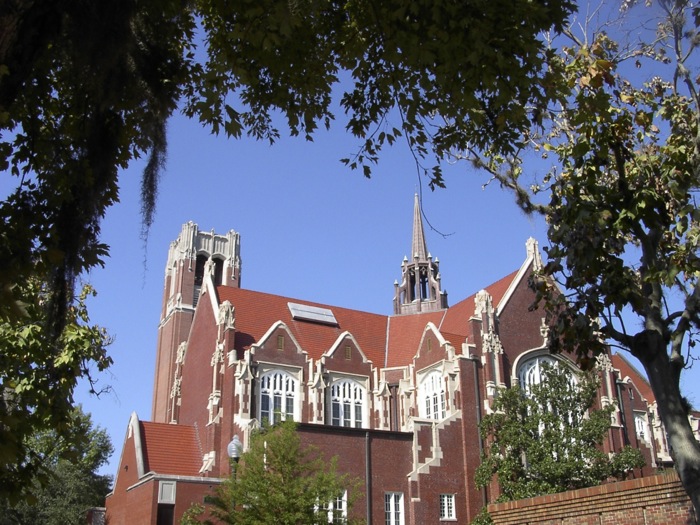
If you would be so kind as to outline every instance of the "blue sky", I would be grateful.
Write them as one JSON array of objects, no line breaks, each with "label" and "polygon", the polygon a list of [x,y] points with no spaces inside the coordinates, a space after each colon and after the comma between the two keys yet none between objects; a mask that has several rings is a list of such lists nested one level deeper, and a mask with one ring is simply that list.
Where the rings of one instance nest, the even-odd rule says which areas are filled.
[{"label": "blue sky", "polygon": [[[463,162],[446,168],[447,188],[431,192],[418,176],[414,160],[405,145],[399,144],[386,152],[370,180],[340,164],[339,159],[352,154],[360,143],[344,132],[339,122],[331,132],[320,132],[313,144],[297,138],[284,138],[273,146],[250,139],[230,140],[210,135],[196,123],[177,116],[169,126],[169,156],[160,192],[156,217],[146,246],[140,239],[139,180],[143,164],[138,162],[120,176],[120,203],[109,210],[103,225],[103,240],[112,248],[106,266],[85,277],[99,292],[89,306],[92,321],[106,327],[115,339],[109,350],[115,362],[109,371],[98,376],[101,386],[111,385],[112,391],[97,399],[81,387],[75,398],[91,413],[95,423],[108,430],[116,450],[104,472],[114,475],[130,414],[134,410],[143,421],[150,418],[156,343],[168,246],[177,236],[183,223],[192,220],[202,229],[223,233],[233,228],[241,234],[242,286],[250,289],[384,314],[391,314],[394,280],[400,277],[400,263],[410,250],[414,193],[422,188],[424,212],[431,224],[445,236],[425,225],[429,252],[440,260],[443,286],[448,292],[451,305],[519,268],[525,257],[525,241],[532,236],[546,243],[544,221],[526,216],[515,206],[511,195],[494,185],[482,188],[487,178]],[[684,389],[696,406],[700,406],[700,366],[685,375]]]}]

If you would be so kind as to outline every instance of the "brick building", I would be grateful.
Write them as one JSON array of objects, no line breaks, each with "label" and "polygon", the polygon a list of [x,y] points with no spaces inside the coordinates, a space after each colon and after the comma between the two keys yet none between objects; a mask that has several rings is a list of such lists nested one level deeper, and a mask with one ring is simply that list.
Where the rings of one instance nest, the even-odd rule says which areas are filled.
[{"label": "brick building", "polygon": [[[177,240],[171,244],[167,264],[157,353],[152,422],[141,421],[134,413],[129,422],[113,491],[107,498],[107,518],[110,525],[131,523],[174,524],[191,503],[198,501],[230,472],[226,446],[237,436],[245,450],[252,431],[262,423],[290,417],[298,422],[303,441],[318,446],[327,457],[339,456],[338,468],[365,481],[364,491],[352,513],[372,524],[417,524],[453,521],[468,523],[488,501],[486,492],[475,488],[473,480],[482,448],[476,425],[490,407],[497,389],[537,378],[540,362],[557,359],[574,364],[567,356],[548,356],[542,311],[528,309],[534,298],[527,284],[531,272],[541,264],[536,241],[526,242],[526,259],[518,270],[450,307],[440,279],[439,262],[428,253],[417,196],[414,208],[411,258],[404,258],[394,289],[393,316],[382,315],[247,290],[241,287],[240,237],[234,230],[223,236],[201,231],[192,223],[185,224]],[[605,355],[596,362],[601,378],[600,402],[615,404],[614,423],[603,448],[614,451],[629,443],[645,451],[650,466],[669,460],[646,382],[625,359]]]}]

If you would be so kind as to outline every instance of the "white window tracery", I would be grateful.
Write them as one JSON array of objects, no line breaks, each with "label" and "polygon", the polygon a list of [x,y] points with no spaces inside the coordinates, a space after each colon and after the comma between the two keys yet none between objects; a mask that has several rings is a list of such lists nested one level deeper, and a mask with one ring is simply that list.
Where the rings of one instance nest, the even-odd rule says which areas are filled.
[{"label": "white window tracery", "polygon": [[280,370],[272,370],[261,375],[260,380],[260,390],[259,394],[260,404],[259,419],[262,424],[268,424],[272,425],[289,418],[294,419],[296,399],[296,395],[298,388],[298,380],[287,372]]},{"label": "white window tracery", "polygon": [[[569,387],[576,390],[578,382],[576,376],[569,367],[560,360],[547,354],[544,355],[537,355],[526,360],[522,363],[518,365],[518,374],[519,386],[527,396],[531,396],[533,387],[543,382],[545,378],[545,370],[547,367],[560,369],[565,371],[568,379]],[[580,415],[574,412],[569,412],[559,416],[560,425],[576,426],[580,420]],[[548,412],[553,410],[552,404],[548,400],[541,408]],[[544,423],[540,421],[539,431],[541,435],[545,429]]]},{"label": "white window tracery", "polygon": [[634,414],[635,425],[636,433],[639,439],[647,443],[650,443],[650,435],[648,421],[646,413],[642,412],[635,411]]},{"label": "white window tracery", "polygon": [[541,383],[543,379],[543,364],[548,364],[551,366],[557,366],[557,360],[551,356],[545,355],[540,355],[527,360],[519,366],[518,376],[520,388],[527,393],[530,393],[531,387]]},{"label": "white window tracery", "polygon": [[331,424],[334,426],[340,426],[360,428],[363,423],[363,409],[366,395],[365,388],[355,381],[347,379],[342,379],[333,383],[331,390]]},{"label": "white window tracery", "polygon": [[446,416],[446,402],[445,387],[442,375],[439,370],[434,370],[426,375],[420,383],[419,392],[419,401],[420,405],[419,409],[422,417],[435,420],[444,419]]}]

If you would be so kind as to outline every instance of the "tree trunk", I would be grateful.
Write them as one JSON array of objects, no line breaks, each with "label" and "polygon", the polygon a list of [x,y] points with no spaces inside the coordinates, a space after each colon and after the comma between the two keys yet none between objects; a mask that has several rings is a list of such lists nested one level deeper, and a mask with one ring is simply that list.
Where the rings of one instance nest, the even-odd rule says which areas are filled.
[{"label": "tree trunk", "polygon": [[660,417],[666,431],[675,467],[684,488],[691,500],[695,511],[694,516],[696,525],[700,514],[700,444],[695,438],[689,422],[687,408],[682,399],[679,384],[679,375],[674,370],[675,363],[670,360],[662,337],[636,338],[632,353],[640,359],[644,367],[657,403]]}]

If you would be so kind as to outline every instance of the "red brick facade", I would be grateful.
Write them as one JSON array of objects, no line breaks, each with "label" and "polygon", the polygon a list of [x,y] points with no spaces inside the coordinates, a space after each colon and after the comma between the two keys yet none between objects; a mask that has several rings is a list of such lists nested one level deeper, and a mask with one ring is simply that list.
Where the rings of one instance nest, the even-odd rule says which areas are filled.
[{"label": "red brick facade", "polygon": [[[363,480],[364,488],[351,514],[374,524],[386,524],[385,501],[392,501],[392,524],[417,525],[428,523],[468,523],[486,503],[498,495],[498,486],[478,491],[473,481],[482,449],[477,423],[489,411],[498,389],[517,384],[520,365],[546,354],[547,332],[543,328],[542,312],[529,309],[534,297],[527,284],[530,273],[541,264],[535,241],[528,241],[525,261],[519,270],[450,307],[440,287],[440,275],[422,236],[422,225],[414,224],[414,261],[404,260],[394,302],[395,315],[387,316],[240,289],[239,242],[235,231],[223,236],[199,232],[196,225],[188,223],[170,249],[157,354],[152,423],[140,422],[134,414],[130,423],[113,492],[106,501],[109,524],[144,523],[167,525],[177,521],[190,503],[201,502],[205,493],[230,474],[227,447],[235,435],[246,449],[252,431],[272,419],[291,417],[298,422],[303,442],[317,446],[328,457],[337,456],[339,469]],[[605,450],[617,450],[626,442],[646,447],[635,435],[635,412],[644,402],[629,395],[631,380],[618,387],[621,376],[607,355],[596,363],[601,377],[600,403],[614,403],[616,414]],[[181,448],[162,453],[173,441]],[[441,500],[450,502],[450,510],[441,509]],[[173,514],[157,518],[159,510]]]},{"label": "red brick facade", "polygon": [[687,525],[695,522],[691,503],[674,471],[668,473],[557,494],[498,504],[489,505],[488,508],[495,525],[640,525]]}]

